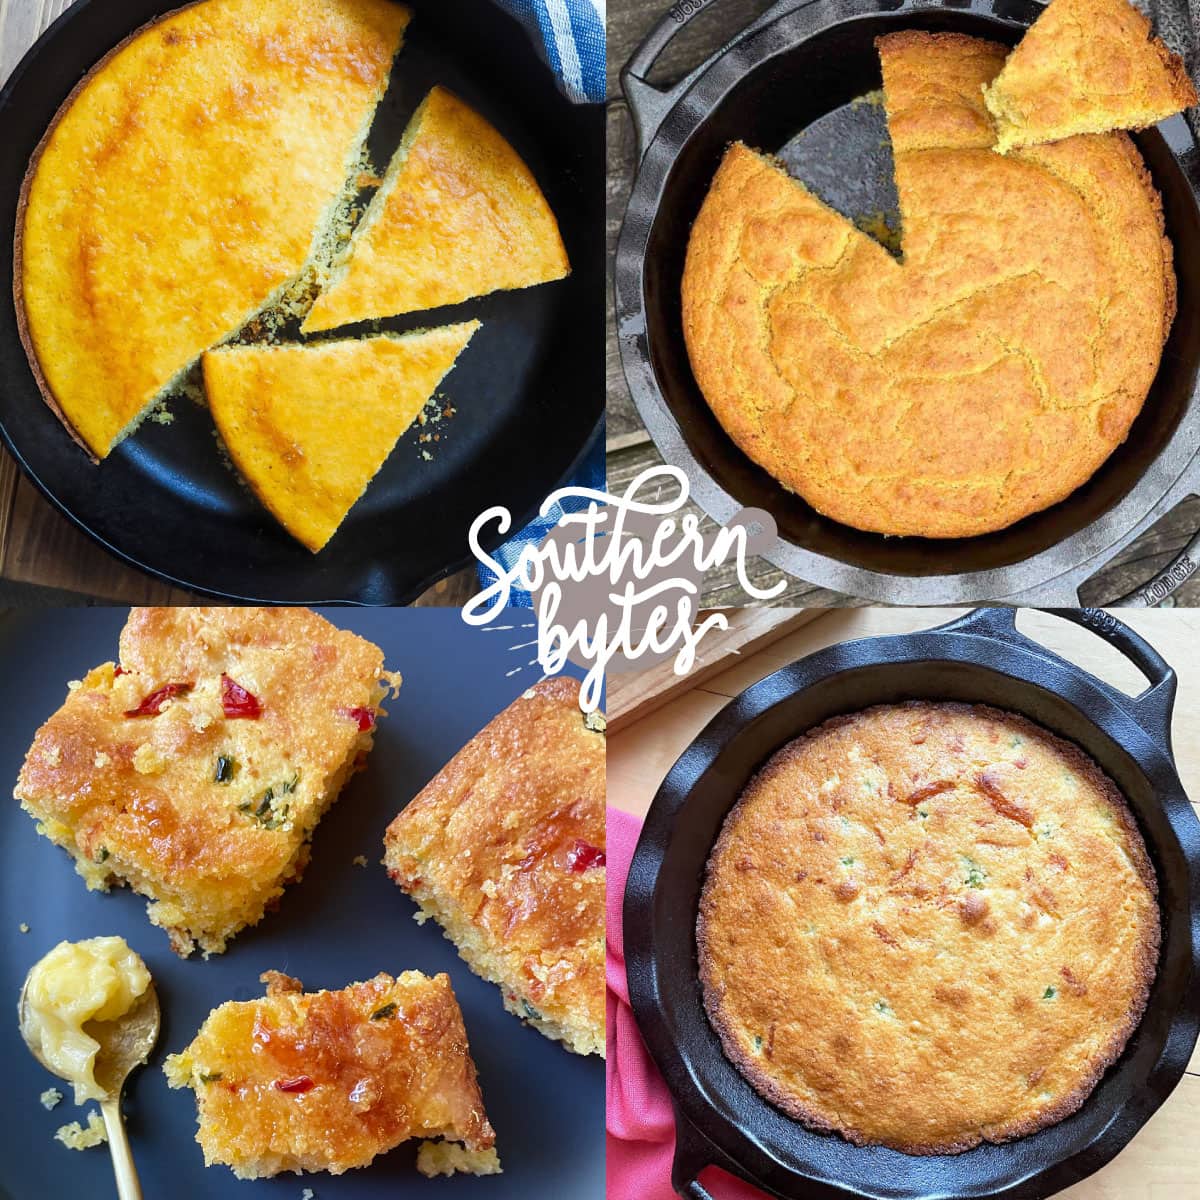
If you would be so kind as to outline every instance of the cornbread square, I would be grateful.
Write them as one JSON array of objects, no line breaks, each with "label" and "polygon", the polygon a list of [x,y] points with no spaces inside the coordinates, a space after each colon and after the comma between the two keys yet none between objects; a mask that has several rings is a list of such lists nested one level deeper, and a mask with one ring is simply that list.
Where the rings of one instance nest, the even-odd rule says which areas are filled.
[{"label": "cornbread square", "polygon": [[469,742],[389,826],[385,836],[385,861],[390,877],[420,905],[419,922],[434,916],[474,972],[500,986],[505,1008],[578,1054],[604,1054],[605,815],[605,745],[603,716],[580,711],[578,682],[560,677],[541,682],[524,693]]},{"label": "cornbread square", "polygon": [[149,919],[166,930],[177,953],[219,953],[239,929],[256,923],[306,867],[313,830],[352,773],[365,764],[381,702],[398,678],[385,671],[380,648],[302,608],[134,608],[119,638],[119,664],[103,663],[71,686],[63,706],[39,729],[21,770],[15,794],[43,834],[70,853],[89,888],[105,890],[114,882],[128,885],[148,898]]},{"label": "cornbread square", "polygon": [[164,1067],[171,1088],[192,1087],[197,1099],[200,1143],[208,1166],[224,1163],[241,1179],[268,1177],[284,1172],[325,1171],[335,1174],[370,1163],[376,1156],[413,1137],[446,1139],[421,1146],[417,1166],[426,1175],[443,1173],[447,1167],[480,1175],[500,1172],[493,1131],[486,1116],[461,1015],[448,976],[405,972],[394,979],[385,973],[338,991],[303,992],[301,982],[270,970],[260,977],[267,986],[265,999],[224,1003],[211,1013],[188,1048],[167,1058]]},{"label": "cornbread square", "polygon": [[985,102],[996,123],[998,151],[1085,134],[1145,128],[1198,102],[1183,60],[1152,35],[1149,19],[1125,0],[1052,0],[1008,58],[1000,74],[984,90]]}]

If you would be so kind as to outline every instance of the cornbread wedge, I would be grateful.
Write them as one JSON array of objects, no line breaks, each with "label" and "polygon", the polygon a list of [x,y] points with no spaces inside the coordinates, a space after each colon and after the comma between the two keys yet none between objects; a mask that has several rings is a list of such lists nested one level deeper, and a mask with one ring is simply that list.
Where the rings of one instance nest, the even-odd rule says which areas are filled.
[{"label": "cornbread wedge", "polygon": [[24,345],[46,401],[94,459],[103,459],[205,350],[229,337],[252,316],[281,297],[309,266],[332,252],[333,228],[410,14],[391,0],[201,0],[146,25],[99,62],[68,97],[34,155],[23,186],[17,223],[14,292]]},{"label": "cornbread wedge", "polygon": [[1014,713],[955,703],[912,702],[872,708],[828,721],[781,748],[749,783],[726,818],[705,872],[696,931],[704,1005],[729,1059],[761,1094],[792,1117],[861,1145],[885,1145],[909,1154],[947,1154],[1034,1133],[1074,1113],[1122,1051],[1143,1014],[1159,958],[1160,918],[1155,874],[1133,815],[1114,783],[1079,749]]},{"label": "cornbread wedge", "polygon": [[567,276],[570,268],[555,218],[531,172],[506,140],[481,116],[442,87],[435,87],[416,111],[380,187],[302,325],[303,333],[445,305],[502,289],[522,288]]},{"label": "cornbread wedge", "polygon": [[39,729],[21,770],[15,794],[43,834],[70,853],[89,888],[105,890],[113,883],[126,884],[147,897],[150,921],[166,930],[177,953],[219,953],[240,929],[256,923],[306,867],[313,830],[348,778],[365,764],[381,702],[399,678],[386,672],[380,648],[304,609],[240,608],[134,609],[120,637],[120,662],[99,665],[71,688],[62,707]]},{"label": "cornbread wedge", "polygon": [[268,985],[264,1000],[225,1003],[211,1013],[190,1046],[163,1064],[171,1088],[192,1087],[197,1099],[200,1144],[208,1166],[224,1163],[242,1180],[268,1177],[287,1171],[340,1173],[361,1166],[412,1137],[445,1139],[421,1145],[417,1166],[426,1176],[460,1170],[476,1174],[500,1172],[493,1131],[486,1117],[461,1015],[447,974],[428,977],[413,970],[393,978],[383,973],[339,991],[303,992],[300,982],[272,970],[260,977]]},{"label": "cornbread wedge", "polygon": [[877,39],[902,223],[902,262],[786,173],[778,162],[737,142],[728,149],[692,228],[682,282],[682,322],[693,374],[717,420],[746,455],[823,515],[857,529],[885,535],[939,538],[971,537],[1003,529],[1064,499],[1095,474],[1125,438],[1152,387],[1175,312],[1175,277],[1158,194],[1134,145],[1125,134],[1098,135],[997,154],[981,88],[1002,69],[1006,47],[963,35],[904,31]]},{"label": "cornbread wedge", "polygon": [[603,717],[580,711],[578,682],[558,676],[528,690],[478,734],[394,820],[385,834],[385,861],[390,877],[420,905],[419,922],[434,916],[475,973],[499,985],[506,1008],[578,1054],[605,1053],[604,960],[605,898],[605,746]]},{"label": "cornbread wedge", "polygon": [[290,345],[238,345],[206,353],[202,359],[205,388],[213,418],[232,459],[263,504],[292,535],[315,554],[325,546],[474,334],[480,322],[472,322],[399,336],[382,335],[366,339]]},{"label": "cornbread wedge", "polygon": [[1125,0],[1052,0],[1005,62],[1002,72],[983,90],[986,104],[996,123],[998,152],[1005,153],[1015,147],[1055,141],[1078,134],[1144,128],[1197,103],[1196,93],[1182,60],[1152,35],[1149,19]]}]

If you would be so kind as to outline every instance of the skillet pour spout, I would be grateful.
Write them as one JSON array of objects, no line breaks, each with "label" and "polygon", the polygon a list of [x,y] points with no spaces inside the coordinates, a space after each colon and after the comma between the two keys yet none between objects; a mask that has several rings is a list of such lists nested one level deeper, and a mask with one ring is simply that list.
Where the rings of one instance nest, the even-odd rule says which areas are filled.
[{"label": "skillet pour spout", "polygon": [[[1139,695],[1127,695],[1022,634],[1011,609],[984,608],[931,630],[832,645],[773,673],[735,698],[710,722],[672,767],[653,801],[631,865],[624,901],[625,954],[631,1005],[643,1036],[672,1096],[678,1123],[673,1183],[680,1196],[711,1200],[697,1176],[714,1164],[785,1200],[906,1200],[1044,1197],[1098,1170],[1128,1143],[1179,1083],[1200,1033],[1200,825],[1173,762],[1170,729],[1176,690],[1175,672],[1142,637],[1101,609],[1053,610],[1115,646],[1147,679]],[[985,704],[1019,713],[1082,748],[1116,783],[1134,813],[1156,873],[1162,918],[1161,954],[1145,1014],[1120,1056],[1079,1109],[1057,1124],[1004,1144],[985,1144],[957,1155],[914,1157],[883,1147],[856,1147],[837,1135],[810,1131],[762,1099],[726,1058],[702,1007],[694,931],[705,864],[726,815],[753,774],[782,745],[833,716],[913,699]]]}]

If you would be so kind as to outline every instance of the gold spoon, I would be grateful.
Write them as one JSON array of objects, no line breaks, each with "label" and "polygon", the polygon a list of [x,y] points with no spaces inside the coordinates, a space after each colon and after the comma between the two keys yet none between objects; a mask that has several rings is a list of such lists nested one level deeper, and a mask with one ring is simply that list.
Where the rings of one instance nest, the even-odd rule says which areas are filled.
[{"label": "gold spoon", "polygon": [[[94,1059],[93,1076],[105,1096],[100,1102],[120,1200],[142,1200],[142,1194],[120,1108],[120,1098],[127,1078],[134,1069],[146,1062],[158,1038],[160,1029],[160,1008],[154,985],[153,980],[127,1013],[115,1020],[87,1022],[85,1032],[101,1045]],[[29,979],[27,975],[19,1000],[19,1022],[24,1039],[34,1057],[53,1074],[58,1074],[43,1057],[39,1038],[28,1022],[27,993]]]}]

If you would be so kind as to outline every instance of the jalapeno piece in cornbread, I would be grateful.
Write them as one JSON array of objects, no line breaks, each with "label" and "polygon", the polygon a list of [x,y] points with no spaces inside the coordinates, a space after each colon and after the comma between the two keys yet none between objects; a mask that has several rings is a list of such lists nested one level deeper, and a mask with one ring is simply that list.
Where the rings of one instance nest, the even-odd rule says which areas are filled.
[{"label": "jalapeno piece in cornbread", "polygon": [[171,1087],[191,1087],[196,1094],[199,1125],[197,1136],[207,1165],[224,1164],[245,1180],[287,1172],[324,1171],[336,1174],[361,1166],[410,1138],[443,1139],[422,1144],[416,1165],[427,1176],[462,1170],[477,1174],[496,1174],[500,1169],[459,1007],[447,976],[405,972],[394,979],[385,973],[338,991],[304,992],[299,981],[271,970],[261,976],[268,988],[265,999],[225,1003],[211,1013],[190,1045],[163,1065]]},{"label": "jalapeno piece in cornbread", "polygon": [[306,610],[258,608],[134,609],[120,637],[120,663],[99,665],[71,688],[62,707],[39,729],[21,771],[15,793],[42,833],[69,852],[90,889],[124,882],[147,897],[150,920],[165,929],[179,954],[220,952],[237,931],[256,922],[306,866],[313,829],[352,773],[366,762],[381,701],[398,678],[385,671],[380,648]]},{"label": "jalapeno piece in cornbread", "polygon": [[603,716],[580,712],[578,682],[562,677],[546,680],[529,689],[472,739],[390,825],[385,836],[385,861],[391,878],[420,904],[419,920],[434,916],[474,972],[499,985],[506,1009],[579,1054],[605,1054],[604,972],[605,888],[605,745]]}]

